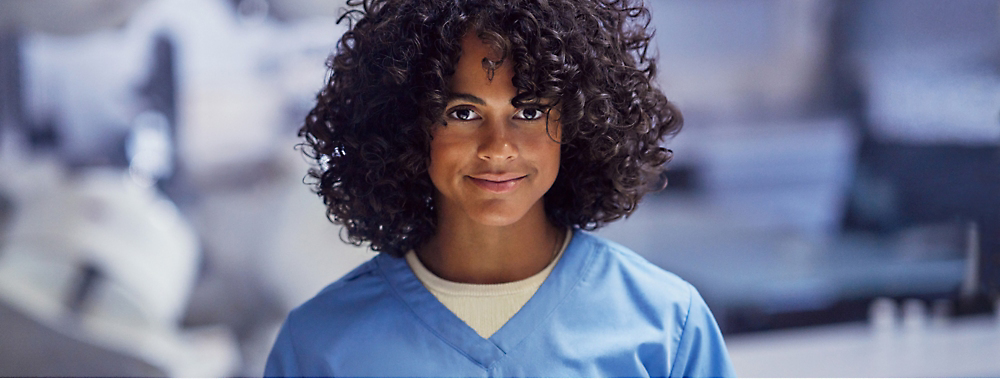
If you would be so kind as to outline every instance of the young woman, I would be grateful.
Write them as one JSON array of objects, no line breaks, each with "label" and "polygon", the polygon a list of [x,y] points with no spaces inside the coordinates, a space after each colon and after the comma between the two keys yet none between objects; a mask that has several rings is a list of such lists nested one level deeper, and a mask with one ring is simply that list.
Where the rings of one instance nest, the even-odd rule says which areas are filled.
[{"label": "young woman", "polygon": [[330,62],[331,75],[300,133],[318,167],[309,172],[333,222],[343,225],[349,243],[367,243],[380,253],[290,313],[269,357],[267,376],[561,376],[731,376],[733,372],[719,329],[703,300],[690,284],[651,264],[627,248],[585,232],[631,213],[645,192],[663,184],[660,175],[671,155],[659,143],[680,129],[681,116],[654,85],[655,61],[645,54],[650,38],[647,9],[629,0],[371,0],[346,15],[353,23]]}]

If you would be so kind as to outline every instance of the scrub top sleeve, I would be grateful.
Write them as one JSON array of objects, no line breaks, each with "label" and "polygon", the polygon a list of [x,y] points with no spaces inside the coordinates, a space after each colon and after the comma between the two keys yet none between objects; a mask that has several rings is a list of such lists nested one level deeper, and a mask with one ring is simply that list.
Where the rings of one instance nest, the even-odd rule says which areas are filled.
[{"label": "scrub top sleeve", "polygon": [[734,377],[735,375],[721,332],[711,312],[700,295],[694,287],[689,285],[691,293],[691,302],[670,372],[670,377]]},{"label": "scrub top sleeve", "polygon": [[301,377],[303,376],[299,370],[298,359],[294,347],[289,322],[286,320],[279,333],[277,339],[270,353],[265,366],[264,377]]}]

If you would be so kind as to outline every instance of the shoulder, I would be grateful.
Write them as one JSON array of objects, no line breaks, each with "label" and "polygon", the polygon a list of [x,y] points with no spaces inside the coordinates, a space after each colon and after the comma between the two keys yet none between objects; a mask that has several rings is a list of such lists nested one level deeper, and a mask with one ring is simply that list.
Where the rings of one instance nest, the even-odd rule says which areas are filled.
[{"label": "shoulder", "polygon": [[683,304],[685,308],[690,305],[692,296],[699,296],[693,286],[678,276],[657,266],[632,250],[618,243],[596,235],[582,231],[576,229],[574,239],[579,241],[579,249],[592,250],[593,256],[584,280],[593,281],[621,281],[624,288],[629,289],[634,292],[647,293],[653,302],[653,297],[658,298],[673,305]]},{"label": "shoulder", "polygon": [[386,300],[393,300],[392,292],[383,272],[379,269],[380,257],[376,256],[362,264],[327,286],[310,299],[290,312],[287,323],[307,323],[311,321],[319,321],[326,324],[334,320],[330,318],[357,317],[367,312],[377,311],[380,305],[384,306]]},{"label": "shoulder", "polygon": [[652,321],[659,329],[671,336],[668,340],[676,340],[687,322],[691,309],[702,304],[700,296],[692,285],[678,276],[655,265],[625,246],[598,236],[584,232],[576,231],[580,240],[578,248],[589,251],[590,258],[583,275],[581,295],[590,298],[588,302],[595,304],[614,304],[615,317]]},{"label": "shoulder", "polygon": [[376,257],[364,263],[323,289],[315,296],[290,312],[282,326],[268,359],[265,372],[265,376],[331,376],[328,358],[335,352],[348,351],[360,341],[370,340],[385,322],[386,315],[399,314],[400,302],[393,296]]},{"label": "shoulder", "polygon": [[400,306],[378,265],[377,257],[364,263],[323,289],[315,296],[290,312],[285,322],[285,326],[295,344],[303,347],[300,351],[321,351],[330,346],[318,346],[352,339],[357,330],[369,330],[380,322],[379,318],[395,307]]},{"label": "shoulder", "polygon": [[628,325],[646,325],[646,335],[654,336],[665,344],[663,351],[666,360],[643,361],[647,369],[660,368],[659,373],[673,376],[716,377],[733,376],[733,372],[721,333],[711,312],[701,296],[693,286],[678,276],[655,265],[625,246],[585,232],[577,231],[579,241],[577,248],[591,253],[589,267],[584,276],[587,297],[595,296],[589,309],[613,308],[615,313],[612,318],[631,320]]}]

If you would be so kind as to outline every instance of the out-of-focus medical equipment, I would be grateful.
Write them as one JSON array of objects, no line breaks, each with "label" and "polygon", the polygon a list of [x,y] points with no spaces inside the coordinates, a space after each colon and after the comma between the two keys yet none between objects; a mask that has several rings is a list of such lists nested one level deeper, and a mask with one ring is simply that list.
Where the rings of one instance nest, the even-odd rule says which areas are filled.
[{"label": "out-of-focus medical equipment", "polygon": [[[0,248],[0,300],[12,309],[69,339],[146,362],[169,376],[223,376],[231,374],[239,363],[239,357],[232,334],[225,328],[182,329],[181,322],[197,273],[200,255],[197,236],[170,201],[152,187],[141,185],[120,170],[94,168],[67,175],[57,164],[33,162],[30,170],[17,166],[14,159],[6,159],[0,169],[4,180],[0,188],[16,205]],[[23,357],[0,357],[0,359],[21,359],[20,365],[0,365],[2,374],[32,375],[34,371],[23,361],[34,359],[40,364],[57,365],[52,356],[39,355],[37,351],[26,351]],[[26,371],[3,372],[8,369],[19,369]],[[62,362],[71,370],[72,362]],[[73,375],[71,371],[53,374]],[[57,351],[60,346],[45,346]]]}]

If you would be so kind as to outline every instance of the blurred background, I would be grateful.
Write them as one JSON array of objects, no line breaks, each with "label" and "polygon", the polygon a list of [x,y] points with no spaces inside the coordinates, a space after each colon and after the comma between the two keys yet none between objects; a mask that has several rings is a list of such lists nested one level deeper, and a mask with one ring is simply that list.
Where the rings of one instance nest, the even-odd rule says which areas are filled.
[{"label": "blurred background", "polygon": [[[1000,0],[648,0],[660,62],[659,84],[686,116],[684,131],[666,145],[675,152],[667,190],[647,197],[634,215],[597,232],[627,246],[697,286],[716,315],[740,376],[1000,376],[1000,147]],[[297,130],[327,75],[324,63],[346,26],[335,24],[344,3],[319,0],[0,0],[0,337],[0,376],[258,376],[286,312],[373,254],[339,242],[339,228],[325,220],[323,204],[302,182],[308,164],[295,149]]]}]

